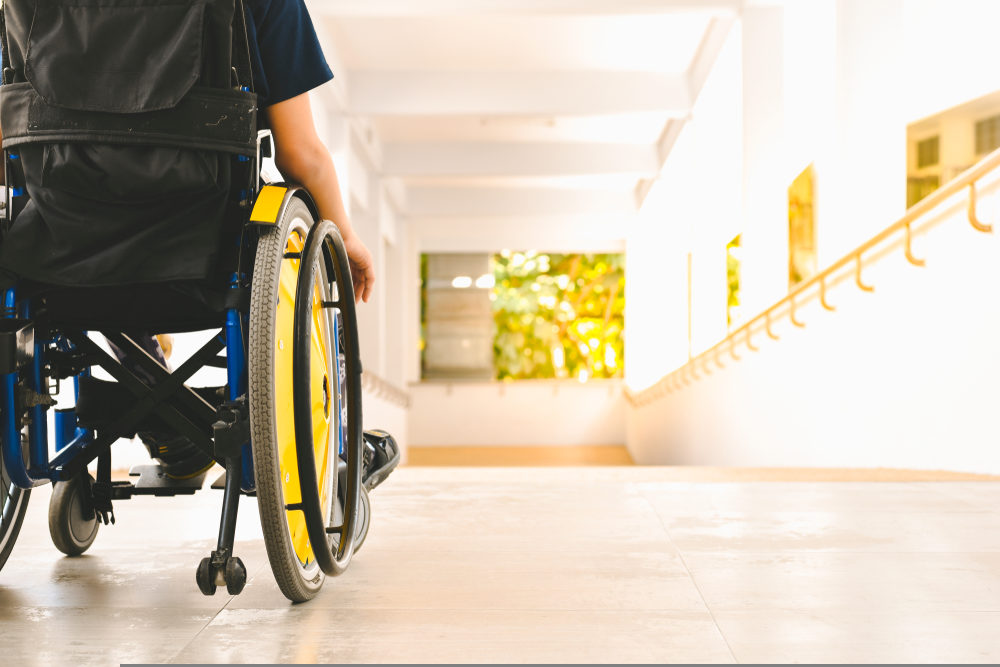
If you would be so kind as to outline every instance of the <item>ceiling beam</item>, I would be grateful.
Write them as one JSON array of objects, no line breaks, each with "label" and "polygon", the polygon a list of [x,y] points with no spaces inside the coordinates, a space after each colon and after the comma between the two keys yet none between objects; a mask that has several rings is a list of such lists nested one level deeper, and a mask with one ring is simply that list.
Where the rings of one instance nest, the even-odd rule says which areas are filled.
[{"label": "ceiling beam", "polygon": [[725,13],[736,13],[743,7],[743,0],[416,0],[309,0],[309,11],[315,15],[383,17],[506,15],[598,15],[651,14],[690,11]]},{"label": "ceiling beam", "polygon": [[470,218],[417,218],[408,220],[408,228],[416,239],[419,252],[477,252],[494,253],[503,248],[522,251],[534,249],[544,252],[624,252],[625,239],[632,220],[630,216],[617,216],[611,220],[607,215],[578,214],[570,216],[529,216]]},{"label": "ceiling beam", "polygon": [[499,72],[426,71],[351,71],[350,112],[361,115],[468,115],[577,116],[652,111],[683,117],[689,113],[691,104],[687,77],[683,74],[632,72],[568,71]]},{"label": "ceiling beam", "polygon": [[396,143],[387,145],[384,151],[383,170],[387,175],[405,177],[447,177],[454,176],[519,177],[621,174],[654,175],[659,165],[655,149],[651,146],[627,144],[574,143],[493,143],[456,142],[452,143],[421,143]]},{"label": "ceiling beam", "polygon": [[[711,20],[688,71],[687,81],[689,97],[693,106],[699,95],[726,42],[735,23],[735,19],[731,17],[716,17]],[[657,170],[657,177],[685,126],[688,119],[672,119],[668,121],[656,146],[659,164]],[[657,178],[639,180],[635,190],[636,205],[640,209]]]},{"label": "ceiling beam", "polygon": [[544,216],[581,214],[630,215],[636,213],[634,194],[629,191],[582,189],[529,188],[443,187],[410,187],[407,192],[408,206],[407,217],[444,218],[456,217],[477,218],[492,216]]},{"label": "ceiling beam", "polygon": [[689,93],[692,100],[697,99],[733,27],[736,19],[729,17],[716,17],[711,20],[694,57],[688,72],[689,84]]}]

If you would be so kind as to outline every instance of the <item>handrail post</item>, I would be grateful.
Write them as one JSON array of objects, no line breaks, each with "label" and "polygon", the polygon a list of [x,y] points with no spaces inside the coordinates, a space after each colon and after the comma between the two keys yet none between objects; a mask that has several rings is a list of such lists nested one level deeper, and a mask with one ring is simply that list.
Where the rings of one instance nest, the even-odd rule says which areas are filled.
[{"label": "handrail post", "polygon": [[759,351],[760,348],[754,345],[752,339],[752,328],[749,322],[746,328],[746,338],[745,342],[749,350],[754,351]]},{"label": "handrail post", "polygon": [[735,338],[730,337],[729,342],[730,340],[730,355],[733,359],[737,361],[741,360],[741,357],[736,354],[735,347]]},{"label": "handrail post", "polygon": [[807,325],[797,318],[796,309],[796,303],[793,297],[789,299],[789,316],[790,320],[796,327],[803,328]]},{"label": "handrail post", "polygon": [[911,224],[907,223],[905,226],[905,256],[908,261],[915,266],[922,267],[926,265],[926,260],[914,256],[912,250],[912,231]]},{"label": "handrail post", "polygon": [[825,278],[820,280],[820,301],[823,308],[829,311],[835,311],[836,307],[832,306],[827,299],[827,293],[826,282]]},{"label": "handrail post", "polygon": [[776,341],[781,339],[778,335],[773,332],[772,327],[772,310],[768,309],[765,314],[766,326],[766,332],[769,338]]},{"label": "handrail post", "polygon": [[856,257],[856,263],[855,280],[857,287],[863,291],[871,293],[875,290],[874,286],[871,286],[864,283],[862,279],[862,270],[863,266],[861,253],[858,253]]},{"label": "handrail post", "polygon": [[974,181],[969,184],[968,219],[975,230],[985,233],[991,233],[993,230],[993,226],[988,224],[983,223],[978,219],[977,212],[977,197],[976,182]]}]

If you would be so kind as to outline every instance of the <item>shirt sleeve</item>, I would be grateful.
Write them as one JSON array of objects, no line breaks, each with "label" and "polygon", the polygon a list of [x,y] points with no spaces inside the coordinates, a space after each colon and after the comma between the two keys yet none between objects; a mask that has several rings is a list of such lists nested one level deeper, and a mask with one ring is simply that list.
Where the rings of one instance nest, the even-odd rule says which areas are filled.
[{"label": "shirt sleeve", "polygon": [[271,0],[264,13],[257,22],[257,40],[263,77],[266,89],[265,105],[273,105],[309,91],[331,80],[333,74],[325,58],[313,23],[303,0]]}]

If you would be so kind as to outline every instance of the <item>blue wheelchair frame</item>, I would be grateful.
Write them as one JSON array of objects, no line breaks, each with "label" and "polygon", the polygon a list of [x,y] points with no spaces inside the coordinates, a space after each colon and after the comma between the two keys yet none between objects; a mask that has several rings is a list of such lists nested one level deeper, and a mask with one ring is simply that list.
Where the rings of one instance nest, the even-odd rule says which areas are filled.
[{"label": "blue wheelchair frame", "polygon": [[[57,412],[54,437],[56,454],[50,461],[47,413],[47,406],[40,403],[31,407],[28,428],[28,464],[25,464],[21,435],[18,425],[15,387],[19,376],[16,371],[0,377],[0,404],[3,408],[0,418],[0,431],[3,462],[12,482],[24,490],[50,482],[65,481],[63,474],[67,464],[83,454],[94,438],[93,430],[76,427],[75,413],[67,411]],[[245,330],[248,325],[247,316],[234,309],[227,309],[224,328],[218,335],[225,343],[229,401],[247,393],[247,355]],[[33,340],[33,362],[27,378],[27,388],[39,396],[48,391],[42,385],[42,371],[46,350],[50,347],[73,349],[73,344],[60,334],[49,340]],[[251,494],[255,489],[252,447],[248,441],[242,448],[240,457],[241,491]],[[5,318],[12,321],[19,315],[26,319],[32,315],[30,303],[17,304],[17,288],[6,290],[4,301]],[[74,378],[74,393],[78,398],[80,378],[90,373],[89,369]],[[240,284],[234,275],[233,286]]]}]

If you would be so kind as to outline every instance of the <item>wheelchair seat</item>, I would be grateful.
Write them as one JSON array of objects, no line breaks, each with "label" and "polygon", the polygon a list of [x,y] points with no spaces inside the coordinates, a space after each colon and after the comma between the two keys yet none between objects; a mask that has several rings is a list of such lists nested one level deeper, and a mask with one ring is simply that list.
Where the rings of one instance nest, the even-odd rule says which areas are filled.
[{"label": "wheelchair seat", "polygon": [[247,290],[235,290],[219,281],[194,280],[132,285],[93,287],[71,287],[28,280],[17,282],[20,295],[38,304],[38,315],[57,327],[69,327],[84,330],[112,330],[157,333],[179,333],[218,328],[224,325],[226,311],[231,308],[246,310]]}]

